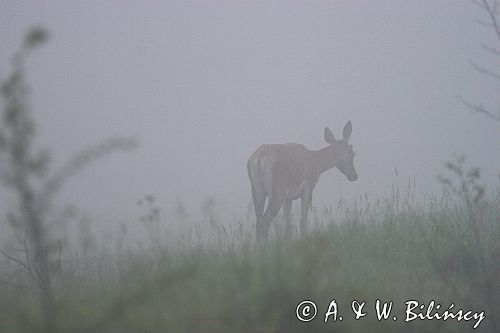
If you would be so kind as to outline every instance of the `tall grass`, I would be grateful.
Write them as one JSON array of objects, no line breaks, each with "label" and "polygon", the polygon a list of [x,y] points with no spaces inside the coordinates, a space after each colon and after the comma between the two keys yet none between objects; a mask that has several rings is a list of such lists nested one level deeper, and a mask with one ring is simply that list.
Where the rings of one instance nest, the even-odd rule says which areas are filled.
[{"label": "tall grass", "polygon": [[[27,37],[21,52],[15,57],[14,70],[1,88],[5,102],[0,139],[0,154],[7,167],[0,180],[18,196],[20,207],[8,216],[17,241],[8,252],[0,250],[0,332],[300,332],[306,330],[316,332],[400,332],[470,332],[475,321],[414,320],[405,324],[405,301],[416,300],[423,304],[435,301],[445,309],[454,304],[457,308],[485,313],[486,317],[476,330],[484,332],[499,332],[500,325],[500,193],[485,197],[485,187],[479,185],[479,169],[464,170],[464,157],[446,165],[458,180],[440,178],[449,194],[423,203],[415,200],[411,187],[404,197],[397,187],[389,199],[370,202],[366,196],[350,207],[340,200],[338,207],[313,212],[313,232],[304,238],[284,239],[277,223],[273,241],[265,244],[254,243],[254,230],[243,220],[220,221],[212,199],[206,201],[202,208],[205,222],[167,239],[161,237],[163,219],[153,197],[147,196],[138,203],[143,208],[141,222],[145,228],[149,245],[133,251],[123,245],[127,228],[123,228],[115,241],[116,251],[97,246],[96,236],[85,222],[80,229],[80,247],[69,241],[66,233],[57,234],[49,214],[53,196],[70,177],[94,160],[117,150],[130,150],[134,145],[131,140],[112,139],[78,154],[57,172],[48,174],[48,152],[33,153],[34,125],[27,101],[23,63],[32,48],[45,40],[44,30],[33,30]],[[296,306],[304,300],[314,300],[318,308],[317,318],[305,324],[296,318]],[[374,308],[375,300],[393,301],[396,320],[377,320]],[[366,303],[366,317],[356,321],[350,308],[353,300]],[[324,322],[324,316],[333,299],[343,320]],[[176,211],[179,218],[186,221],[188,214],[179,202]]]},{"label": "tall grass", "polygon": [[[219,228],[211,237],[201,237],[198,244],[191,242],[175,247],[163,246],[154,238],[149,249],[66,259],[59,273],[54,277],[58,330],[64,332],[295,332],[303,331],[337,332],[471,332],[475,321],[414,320],[405,324],[405,300],[415,300],[426,304],[433,299],[445,309],[453,302],[457,308],[484,311],[486,318],[476,330],[482,332],[494,332],[498,329],[500,310],[500,196],[495,196],[470,206],[450,195],[418,204],[396,191],[391,198],[372,203],[367,200],[343,209],[343,218],[335,218],[326,211],[316,215],[317,227],[304,239],[285,240],[278,237],[265,246],[254,245],[252,230],[230,233]],[[41,323],[39,309],[33,305],[36,293],[2,285],[0,289],[0,332],[35,332]],[[295,317],[295,306],[305,299],[316,301],[319,315],[312,322],[302,323]],[[395,302],[393,313],[399,320],[377,321],[374,306],[376,299]],[[342,321],[324,323],[324,315],[332,299],[337,302]],[[350,307],[353,300],[366,301],[366,317],[356,321]]]}]

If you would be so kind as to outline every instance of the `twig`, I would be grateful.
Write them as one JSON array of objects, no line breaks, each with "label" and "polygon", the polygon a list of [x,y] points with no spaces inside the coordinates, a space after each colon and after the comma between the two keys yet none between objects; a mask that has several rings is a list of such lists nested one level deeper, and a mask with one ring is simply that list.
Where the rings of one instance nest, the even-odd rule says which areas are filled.
[{"label": "twig", "polygon": [[2,250],[0,250],[0,254],[7,258],[9,260],[16,263],[22,267],[35,282],[36,282],[39,286],[40,282],[37,275],[35,275],[33,271],[28,264],[10,255],[4,251]]},{"label": "twig", "polygon": [[0,254],[1,254],[8,259],[20,265],[26,270],[31,273],[31,269],[30,268],[27,264],[20,260],[10,255],[4,251],[2,250],[0,250]]},{"label": "twig", "polygon": [[5,281],[7,280],[0,279],[0,284],[6,285],[7,286],[14,287],[14,288],[22,291],[31,289],[29,288],[31,287],[24,285],[15,283],[10,281]]},{"label": "twig", "polygon": [[38,285],[41,286],[40,281],[42,281],[41,273],[39,271],[33,263],[31,258],[29,249],[28,244],[28,240],[26,236],[23,241],[23,243],[25,251],[25,255],[28,266],[32,268],[33,271],[36,278],[35,280]]},{"label": "twig", "polygon": [[478,65],[471,60],[469,60],[469,62],[474,69],[478,72],[489,76],[499,81],[500,81],[500,75],[490,70],[485,67]]},{"label": "twig", "polygon": [[500,39],[500,28],[498,24],[497,19],[496,17],[498,4],[495,0],[492,5],[487,1],[485,0],[481,0],[483,6],[482,6],[486,11],[490,17],[491,23],[494,28],[496,34],[498,39]]},{"label": "twig", "polygon": [[458,99],[466,106],[473,111],[477,113],[483,114],[491,119],[498,121],[500,121],[500,114],[496,114],[486,109],[481,105],[472,104],[466,100],[461,96],[457,96]]},{"label": "twig", "polygon": [[496,49],[483,44],[482,47],[483,49],[492,54],[496,56],[500,56],[500,51],[499,51]]}]

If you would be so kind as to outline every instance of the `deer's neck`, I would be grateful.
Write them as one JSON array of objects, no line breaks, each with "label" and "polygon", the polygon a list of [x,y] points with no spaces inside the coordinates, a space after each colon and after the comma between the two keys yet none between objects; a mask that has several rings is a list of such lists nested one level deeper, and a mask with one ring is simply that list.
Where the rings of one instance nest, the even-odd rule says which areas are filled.
[{"label": "deer's neck", "polygon": [[337,159],[334,157],[338,154],[335,154],[335,147],[331,146],[326,147],[318,150],[311,151],[312,156],[315,169],[318,175],[336,166],[337,164]]}]

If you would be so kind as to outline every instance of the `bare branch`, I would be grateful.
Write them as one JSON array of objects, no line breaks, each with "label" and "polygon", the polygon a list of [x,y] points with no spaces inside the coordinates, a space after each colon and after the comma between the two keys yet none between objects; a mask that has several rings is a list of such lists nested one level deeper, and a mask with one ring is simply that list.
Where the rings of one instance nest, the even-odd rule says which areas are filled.
[{"label": "bare branch", "polygon": [[0,254],[2,255],[9,260],[17,264],[22,267],[25,272],[38,284],[36,285],[40,285],[40,275],[38,271],[29,263],[26,263],[21,260],[16,258],[16,257],[10,255],[6,252],[2,250],[0,250]]},{"label": "bare branch", "polygon": [[500,81],[500,75],[482,66],[478,65],[471,60],[469,60],[469,62],[474,69],[478,72],[484,74],[493,78],[499,81]]},{"label": "bare branch", "polygon": [[[500,42],[500,23],[497,16],[499,7],[499,3],[495,0],[494,1],[482,0],[471,0],[472,3],[480,8],[487,13],[488,18],[487,22],[479,20],[475,20],[479,24],[493,29],[496,35],[497,42]],[[500,122],[500,111],[496,113],[489,110],[479,104],[474,104],[466,100],[462,97],[458,96],[459,99],[463,104],[474,112],[481,114],[493,120]],[[479,73],[486,75],[500,82],[500,74],[493,71],[470,60],[469,61],[470,65]],[[500,57],[500,50],[483,44],[480,46],[489,53],[497,57]]]},{"label": "bare branch", "polygon": [[484,3],[486,1],[482,0],[471,0],[471,4],[472,3],[478,6],[483,9],[487,9],[487,8]]},{"label": "bare branch", "polygon": [[499,51],[496,49],[483,44],[482,47],[483,49],[492,54],[496,56],[500,56],[500,51]]},{"label": "bare branch", "polygon": [[461,96],[456,97],[466,106],[473,111],[477,113],[482,114],[493,120],[500,121],[500,113],[495,114],[491,111],[486,109],[481,105],[479,105],[473,104],[466,100]]},{"label": "bare branch", "polygon": [[31,257],[29,249],[29,244],[27,235],[26,234],[23,243],[26,260],[27,263],[29,267],[31,267],[34,273],[35,280],[40,286],[40,282],[42,279],[42,277],[40,272],[33,263]]},{"label": "bare branch", "polygon": [[499,27],[496,15],[497,15],[498,4],[495,0],[491,5],[487,0],[483,0],[481,1],[482,5],[481,7],[486,11],[489,16],[492,25],[494,29],[498,39],[500,39],[500,27]]},{"label": "bare branch", "polygon": [[12,282],[11,281],[7,281],[2,279],[0,279],[0,284],[6,285],[6,286],[14,288],[18,290],[23,291],[31,289],[29,286]]},{"label": "bare branch", "polygon": [[477,19],[476,19],[473,21],[479,25],[491,28],[491,27],[495,27],[494,26],[491,22],[487,22]]},{"label": "bare branch", "polygon": [[76,154],[48,180],[41,192],[41,197],[49,198],[59,191],[65,182],[79,171],[98,159],[120,150],[125,151],[129,151],[134,149],[137,147],[138,143],[135,138],[125,137],[116,137],[107,140],[97,145],[91,147]]},{"label": "bare branch", "polygon": [[10,255],[4,251],[2,250],[0,250],[0,254],[2,255],[9,260],[16,263],[21,266],[28,272],[31,274],[32,273],[30,267],[24,262]]}]

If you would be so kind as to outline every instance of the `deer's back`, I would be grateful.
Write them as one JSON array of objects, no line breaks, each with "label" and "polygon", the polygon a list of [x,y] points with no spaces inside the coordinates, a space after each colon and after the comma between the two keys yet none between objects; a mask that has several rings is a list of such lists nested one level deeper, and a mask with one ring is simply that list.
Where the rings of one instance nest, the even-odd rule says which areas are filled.
[{"label": "deer's back", "polygon": [[260,182],[265,185],[267,193],[270,193],[272,185],[275,189],[280,189],[287,193],[291,197],[295,197],[301,194],[304,187],[308,185],[314,185],[317,180],[314,169],[311,153],[306,147],[300,144],[289,143],[287,144],[266,144],[259,147],[251,156],[248,161],[248,168],[249,176],[252,182]]}]

